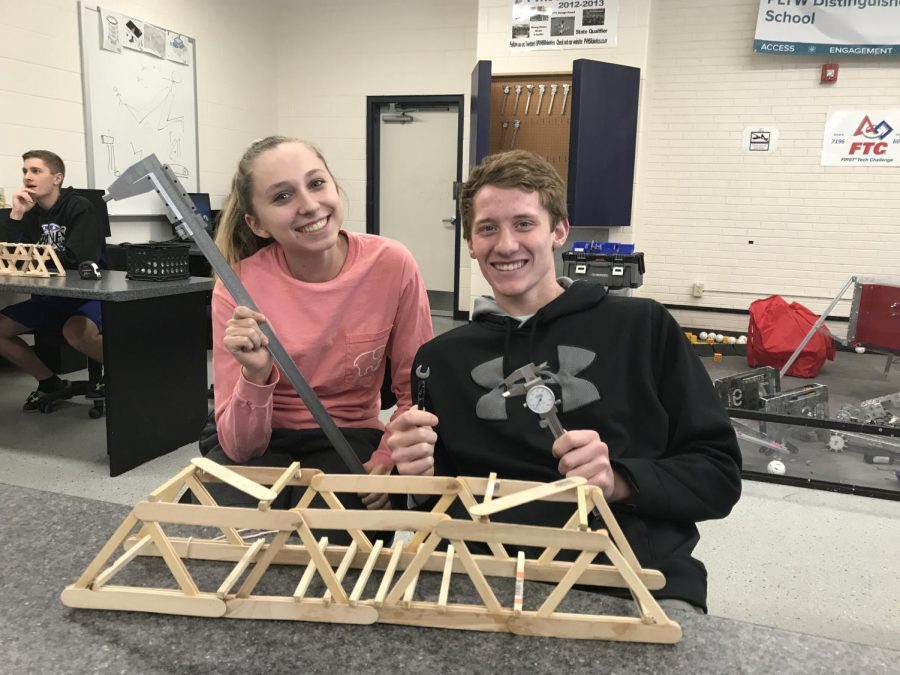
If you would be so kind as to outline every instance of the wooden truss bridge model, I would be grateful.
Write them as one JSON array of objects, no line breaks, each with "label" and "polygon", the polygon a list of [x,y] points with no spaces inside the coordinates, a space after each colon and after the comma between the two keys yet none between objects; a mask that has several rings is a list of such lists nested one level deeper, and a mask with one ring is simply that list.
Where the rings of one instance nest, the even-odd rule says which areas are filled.
[{"label": "wooden truss bridge model", "polygon": [[[384,623],[584,639],[671,643],[681,640],[681,627],[667,616],[647,589],[661,589],[666,582],[659,571],[642,569],[598,488],[587,486],[581,477],[545,484],[502,479],[388,476],[327,474],[295,464],[287,468],[225,467],[204,458],[197,459],[137,504],[79,578],[62,592],[62,602],[71,607],[230,618],[295,620],[356,624]],[[574,584],[627,588],[635,602],[638,616],[610,616],[557,611]],[[538,500],[573,504],[573,515],[562,528],[492,523],[490,515]],[[346,510],[337,495],[342,493],[378,493],[430,495],[438,498],[432,511]],[[173,588],[150,588],[110,583],[138,556],[160,556],[174,579]],[[298,566],[293,592],[282,596],[253,593],[272,566]],[[224,579],[216,590],[201,590],[185,564],[186,559],[226,562]],[[257,508],[219,507],[206,485],[224,482],[259,501]],[[447,602],[454,575],[466,575],[481,602]],[[437,599],[421,600],[414,597],[421,572],[438,572],[441,588]],[[295,508],[287,510],[269,508],[276,496],[290,485],[302,491]],[[535,609],[525,609],[525,580],[547,584],[541,590],[546,596]],[[345,531],[350,536],[349,546],[329,545],[326,537],[317,540],[313,530]],[[407,538],[394,537],[391,549],[381,540],[371,541],[364,531],[408,532]],[[503,606],[486,577],[513,589],[511,606]],[[171,536],[162,527],[200,526],[206,536]],[[445,512],[457,499],[466,507],[471,519],[454,519]],[[597,508],[608,529],[592,531],[588,527],[588,514]],[[507,545],[541,551],[537,557],[507,553]],[[324,594],[313,597],[308,592],[316,574],[324,584]],[[268,531],[271,537],[252,540],[240,528]],[[195,496],[196,504],[179,503],[178,497],[185,488]],[[350,591],[343,584],[351,567],[359,571]],[[573,563],[555,559],[562,550],[576,552]],[[309,508],[317,494],[328,508]],[[467,544],[477,543],[486,554],[473,553]],[[603,552],[611,565],[593,562]],[[288,543],[292,534],[298,535],[300,543]],[[446,540],[446,551],[436,550]],[[112,560],[120,546],[125,551]]]},{"label": "wooden truss bridge model", "polygon": [[[0,242],[0,275],[30,276],[37,277],[65,276],[66,272],[51,245],[41,244],[29,244]],[[47,269],[47,263],[51,263],[51,269]]]}]

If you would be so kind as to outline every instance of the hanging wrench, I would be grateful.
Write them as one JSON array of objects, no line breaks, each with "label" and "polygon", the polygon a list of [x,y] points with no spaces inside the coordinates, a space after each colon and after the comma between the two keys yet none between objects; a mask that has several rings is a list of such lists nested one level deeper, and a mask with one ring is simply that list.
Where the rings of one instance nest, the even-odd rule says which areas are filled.
[{"label": "hanging wrench", "polygon": [[508,121],[505,120],[500,122],[501,129],[501,133],[499,145],[501,149],[504,147],[505,138],[507,129],[509,125]]},{"label": "hanging wrench", "polygon": [[534,85],[531,84],[526,85],[527,95],[524,112],[524,115],[528,116],[528,113],[533,92]]},{"label": "hanging wrench", "polygon": [[421,365],[416,368],[415,374],[419,379],[419,384],[417,394],[417,408],[422,411],[426,410],[425,403],[426,380],[430,375],[430,367],[423,369]]},{"label": "hanging wrench", "polygon": [[522,85],[518,84],[514,87],[515,94],[515,98],[513,112],[514,116],[517,113],[519,101],[522,89]]},{"label": "hanging wrench", "polygon": [[571,85],[569,84],[563,84],[563,97],[561,111],[560,116],[565,115],[566,104],[569,92]]},{"label": "hanging wrench", "polygon": [[515,148],[519,128],[521,124],[520,120],[513,120],[513,131],[510,145],[510,149]]},{"label": "hanging wrench", "polygon": [[502,90],[503,94],[503,97],[500,110],[500,115],[504,114],[506,105],[510,91],[510,85],[505,85]]},{"label": "hanging wrench", "polygon": [[537,104],[537,109],[535,114],[540,116],[540,112],[546,88],[546,84],[541,84],[538,86],[539,92],[539,98]]},{"label": "hanging wrench", "polygon": [[558,87],[557,83],[550,86],[551,94],[550,101],[548,106],[547,115],[551,115],[554,102],[557,93]]}]

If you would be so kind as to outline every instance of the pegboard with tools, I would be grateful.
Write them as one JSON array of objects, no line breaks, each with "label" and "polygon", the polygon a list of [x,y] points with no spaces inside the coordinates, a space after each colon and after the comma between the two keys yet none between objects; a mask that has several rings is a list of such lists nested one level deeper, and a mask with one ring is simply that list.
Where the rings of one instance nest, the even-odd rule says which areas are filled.
[{"label": "pegboard with tools", "polygon": [[491,125],[489,137],[489,154],[515,149],[529,150],[542,156],[552,163],[565,181],[568,177],[569,146],[572,94],[572,74],[536,75],[494,76],[491,81]]}]

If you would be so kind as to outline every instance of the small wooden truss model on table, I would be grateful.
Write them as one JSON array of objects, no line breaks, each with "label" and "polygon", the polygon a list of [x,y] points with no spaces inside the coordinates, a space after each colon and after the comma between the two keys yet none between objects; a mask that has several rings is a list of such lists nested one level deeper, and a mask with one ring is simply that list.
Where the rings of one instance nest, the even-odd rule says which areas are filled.
[{"label": "small wooden truss model on table", "polygon": [[[66,272],[55,252],[52,245],[12,243],[0,242],[0,275],[27,276],[38,277],[65,276]],[[51,263],[51,268],[47,269],[47,263]]]},{"label": "small wooden truss model on table", "polygon": [[[294,465],[287,468],[225,467],[200,457],[137,504],[76,582],[64,589],[61,600],[70,607],[232,618],[296,620],[358,624],[385,623],[559,637],[661,643],[675,643],[681,638],[681,626],[669,619],[647,589],[661,589],[666,581],[660,572],[641,568],[598,488],[586,486],[584,479],[564,479],[548,484],[489,478],[332,475]],[[627,588],[634,599],[638,616],[611,616],[558,611],[574,584]],[[573,504],[573,515],[562,528],[490,522],[490,515],[538,500]],[[438,498],[432,511],[346,510],[338,497],[342,493],[379,493],[429,495]],[[112,584],[111,580],[139,556],[161,556],[177,587],[171,589]],[[227,573],[216,590],[201,590],[185,563],[194,560],[219,561]],[[257,508],[219,507],[206,486],[218,482],[226,483],[259,501]],[[304,568],[289,582],[293,592],[281,595],[255,593],[266,574],[287,565]],[[448,602],[450,586],[455,575],[465,575],[478,597],[475,602]],[[438,572],[441,586],[436,599],[414,599],[421,573]],[[302,494],[295,507],[284,511],[269,508],[279,493],[290,486]],[[525,609],[525,580],[542,583],[545,596],[535,609]],[[191,526],[221,532],[221,536],[182,537],[165,532],[163,524],[170,530]],[[329,545],[325,536],[317,541],[314,530],[344,531],[349,535],[349,546]],[[382,540],[372,541],[365,531],[408,532],[412,536],[395,537],[389,549]],[[487,578],[511,588],[512,602],[502,605]],[[446,511],[457,499],[466,507],[471,519],[453,519]],[[597,508],[608,529],[592,531],[588,527],[589,511]],[[539,556],[509,555],[506,545],[540,550]],[[251,540],[239,528],[268,531],[272,538]],[[309,591],[316,574],[324,585],[324,593],[314,596]],[[187,504],[176,501],[185,487],[199,503]],[[562,550],[576,552],[574,562],[555,560]],[[467,544],[478,543],[489,553],[473,553]],[[318,495],[328,508],[309,507]],[[603,552],[611,564],[593,562]],[[346,576],[351,568],[359,571],[351,583]],[[301,543],[289,543],[295,533]],[[125,551],[112,560],[120,546]],[[446,540],[446,552],[437,549]]]}]

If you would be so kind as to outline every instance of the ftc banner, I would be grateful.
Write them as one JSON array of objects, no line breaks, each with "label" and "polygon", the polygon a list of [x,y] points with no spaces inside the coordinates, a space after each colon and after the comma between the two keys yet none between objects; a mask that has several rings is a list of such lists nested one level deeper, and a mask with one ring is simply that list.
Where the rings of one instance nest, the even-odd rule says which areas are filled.
[{"label": "ftc banner", "polygon": [[831,57],[858,56],[900,57],[900,0],[760,0],[754,45],[754,52],[800,56],[818,55]]},{"label": "ftc banner", "polygon": [[617,43],[617,20],[620,0],[511,0],[510,49],[515,52],[542,49],[577,49],[615,47]]},{"label": "ftc banner", "polygon": [[851,166],[856,165],[879,166],[900,166],[900,110],[884,111],[865,110],[832,112],[827,117],[822,149],[821,166]]}]

